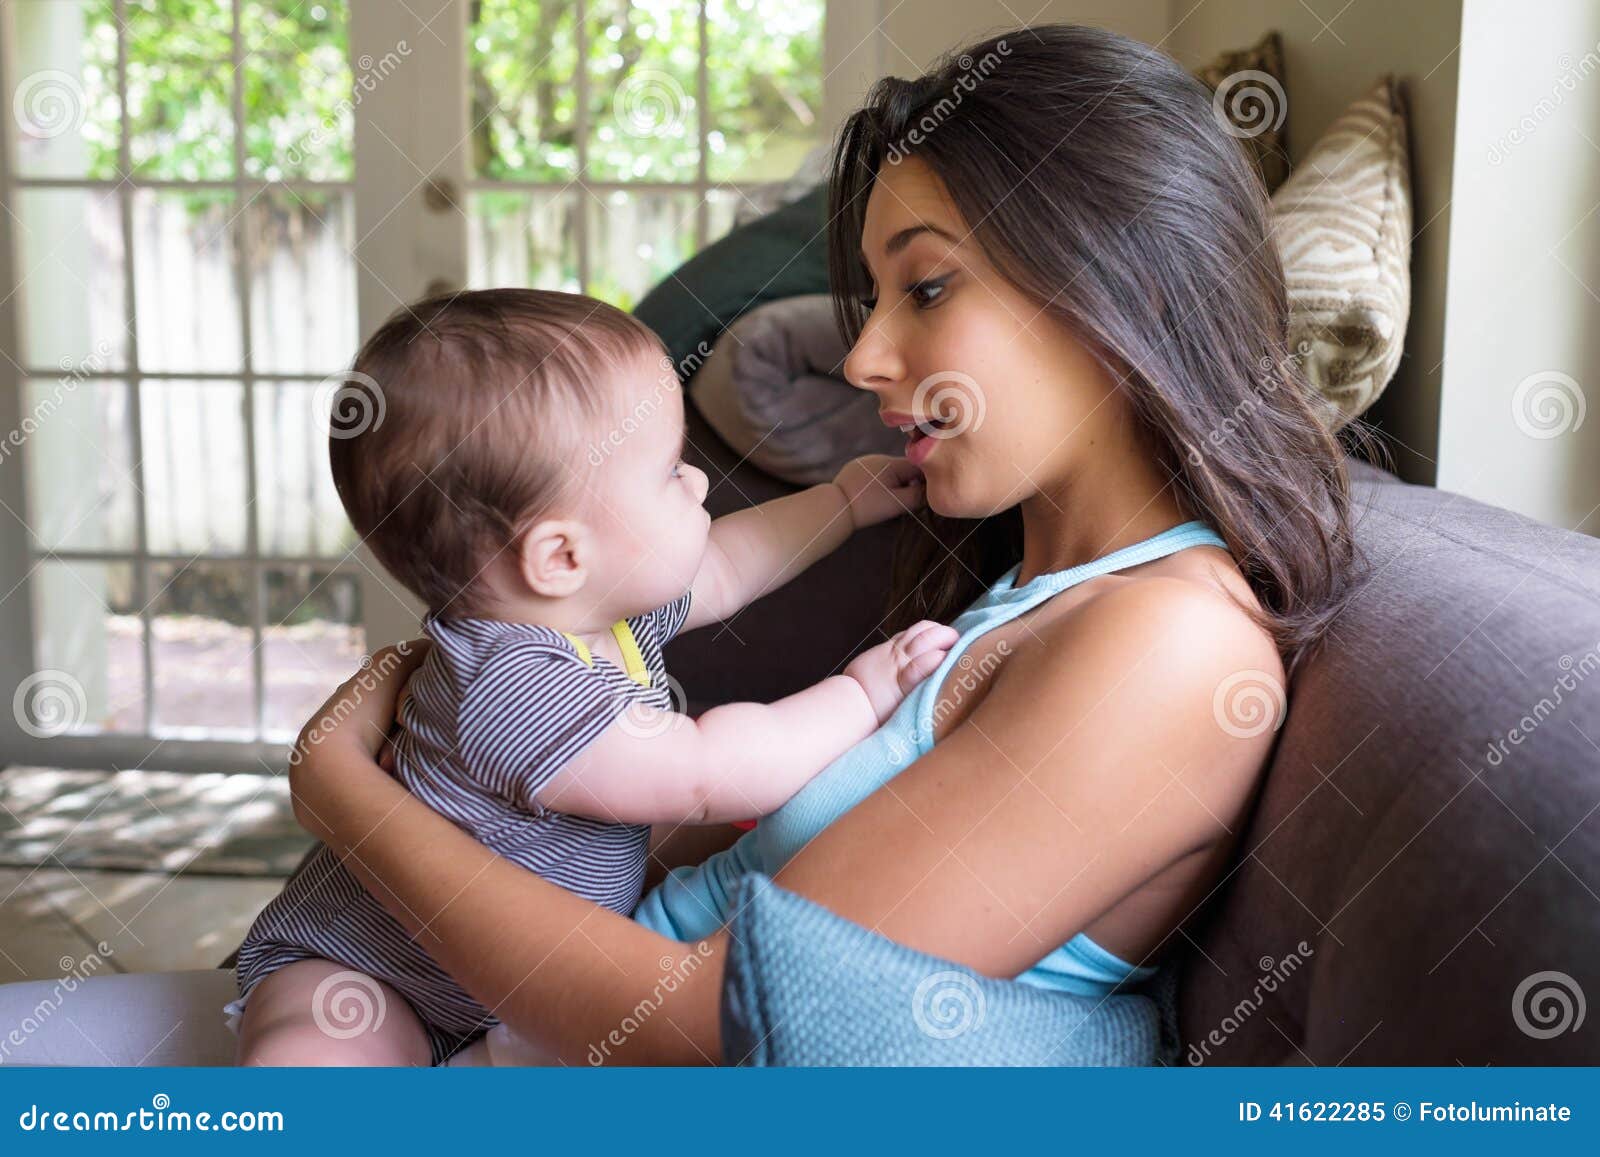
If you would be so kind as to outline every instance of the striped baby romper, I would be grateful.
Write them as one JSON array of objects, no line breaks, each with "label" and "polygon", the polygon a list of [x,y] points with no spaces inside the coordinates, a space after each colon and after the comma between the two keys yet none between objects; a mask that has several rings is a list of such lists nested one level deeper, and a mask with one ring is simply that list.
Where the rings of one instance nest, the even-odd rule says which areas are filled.
[{"label": "striped baby romper", "polygon": [[[580,641],[548,627],[492,620],[424,618],[423,631],[434,645],[412,679],[396,742],[396,777],[416,796],[494,851],[552,882],[627,916],[642,892],[649,825],[614,823],[552,811],[533,802],[538,790],[631,704],[675,710],[660,649],[680,629],[689,611],[689,593],[663,607],[618,623],[612,630],[627,661],[625,670],[592,655]],[[297,960],[319,956],[384,981],[402,994],[427,1027],[435,1066],[500,1022],[441,970],[324,845],[257,917],[239,951],[236,972],[241,998],[227,1007],[240,1010],[254,985],[277,968]],[[337,1011],[317,1009],[332,1022]]]}]

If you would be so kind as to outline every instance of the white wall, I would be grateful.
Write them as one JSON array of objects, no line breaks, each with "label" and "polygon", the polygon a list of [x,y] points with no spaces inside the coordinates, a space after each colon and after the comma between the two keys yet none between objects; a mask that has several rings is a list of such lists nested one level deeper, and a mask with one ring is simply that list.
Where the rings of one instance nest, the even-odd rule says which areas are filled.
[{"label": "white wall", "polygon": [[1535,7],[1506,0],[1467,0],[1464,6],[1452,221],[1438,484],[1560,525],[1600,532],[1600,413],[1579,414],[1600,400],[1600,60],[1600,7],[1587,0],[1550,0]]}]

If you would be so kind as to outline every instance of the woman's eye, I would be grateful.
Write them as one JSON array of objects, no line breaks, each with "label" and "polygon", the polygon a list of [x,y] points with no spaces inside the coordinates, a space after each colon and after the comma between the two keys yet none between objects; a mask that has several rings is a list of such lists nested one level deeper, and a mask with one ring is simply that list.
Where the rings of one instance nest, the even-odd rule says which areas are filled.
[{"label": "woman's eye", "polygon": [[675,478],[682,477],[682,472],[684,464],[680,458],[673,466],[671,472],[671,477]]},{"label": "woman's eye", "polygon": [[862,297],[858,299],[858,303],[861,309],[870,314],[876,308],[877,302],[877,297]]},{"label": "woman's eye", "polygon": [[928,306],[940,296],[945,288],[945,281],[943,279],[934,281],[924,281],[916,283],[909,287],[907,292],[919,308]]}]

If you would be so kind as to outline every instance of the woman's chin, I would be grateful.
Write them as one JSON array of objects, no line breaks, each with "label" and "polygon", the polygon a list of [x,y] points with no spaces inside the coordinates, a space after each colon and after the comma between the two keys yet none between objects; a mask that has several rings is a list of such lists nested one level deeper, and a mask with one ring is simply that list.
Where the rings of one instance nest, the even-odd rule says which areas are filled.
[{"label": "woman's chin", "polygon": [[928,507],[933,513],[947,518],[970,519],[985,517],[990,511],[981,504],[974,502],[970,497],[962,495],[959,490],[948,483],[929,476],[926,483],[926,499]]}]

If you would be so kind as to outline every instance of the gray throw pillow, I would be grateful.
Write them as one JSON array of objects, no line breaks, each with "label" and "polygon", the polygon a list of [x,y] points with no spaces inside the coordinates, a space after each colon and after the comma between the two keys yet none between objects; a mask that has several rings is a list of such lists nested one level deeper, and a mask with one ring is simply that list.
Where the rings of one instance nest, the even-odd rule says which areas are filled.
[{"label": "gray throw pillow", "polygon": [[876,397],[843,381],[842,362],[847,349],[835,326],[828,294],[798,296],[770,303],[741,316],[717,341],[705,361],[690,380],[688,389],[697,409],[723,440],[753,465],[785,481],[805,485],[831,480],[844,463],[864,453],[902,453],[905,436],[878,421]]}]

